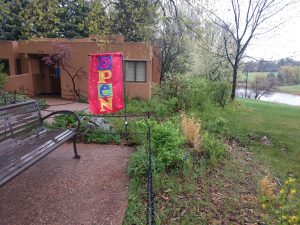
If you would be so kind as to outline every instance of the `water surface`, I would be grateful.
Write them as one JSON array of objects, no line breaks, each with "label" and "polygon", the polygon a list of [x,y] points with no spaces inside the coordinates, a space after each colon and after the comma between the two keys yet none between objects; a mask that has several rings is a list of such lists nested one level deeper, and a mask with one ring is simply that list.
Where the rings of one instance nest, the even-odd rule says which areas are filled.
[{"label": "water surface", "polygon": [[[272,92],[268,94],[262,96],[259,100],[271,102],[281,103],[290,105],[295,106],[300,106],[300,96],[298,95],[284,93],[278,92]],[[237,89],[237,96],[242,97],[246,96],[245,95],[245,89],[241,88]],[[254,94],[250,91],[249,90],[247,95],[250,95],[250,98],[254,98]]]}]

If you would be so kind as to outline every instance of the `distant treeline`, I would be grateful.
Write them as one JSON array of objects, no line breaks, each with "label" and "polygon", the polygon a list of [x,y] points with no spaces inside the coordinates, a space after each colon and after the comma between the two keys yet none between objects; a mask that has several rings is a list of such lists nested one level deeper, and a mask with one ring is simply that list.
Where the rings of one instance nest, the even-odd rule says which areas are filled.
[{"label": "distant treeline", "polygon": [[268,61],[261,59],[263,60],[257,61],[250,61],[245,64],[244,68],[244,72],[279,72],[281,67],[284,66],[300,66],[300,61],[297,61],[291,58],[286,58],[282,59],[274,61]]}]

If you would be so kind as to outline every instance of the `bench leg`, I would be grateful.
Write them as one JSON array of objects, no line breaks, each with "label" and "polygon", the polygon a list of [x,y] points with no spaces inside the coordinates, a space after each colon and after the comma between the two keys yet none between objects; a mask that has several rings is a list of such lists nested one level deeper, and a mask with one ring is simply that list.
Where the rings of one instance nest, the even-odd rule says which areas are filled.
[{"label": "bench leg", "polygon": [[80,159],[80,154],[79,156],[77,152],[76,141],[76,135],[73,140],[73,145],[75,156],[72,158],[76,159]]}]

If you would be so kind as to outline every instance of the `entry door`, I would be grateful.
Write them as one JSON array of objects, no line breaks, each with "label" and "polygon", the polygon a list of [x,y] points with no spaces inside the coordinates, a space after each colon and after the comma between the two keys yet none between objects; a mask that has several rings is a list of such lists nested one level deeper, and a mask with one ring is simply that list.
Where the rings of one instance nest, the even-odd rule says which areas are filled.
[{"label": "entry door", "polygon": [[61,85],[60,74],[58,70],[54,67],[51,67],[51,74],[50,72],[51,81],[52,93],[57,95],[61,95]]}]

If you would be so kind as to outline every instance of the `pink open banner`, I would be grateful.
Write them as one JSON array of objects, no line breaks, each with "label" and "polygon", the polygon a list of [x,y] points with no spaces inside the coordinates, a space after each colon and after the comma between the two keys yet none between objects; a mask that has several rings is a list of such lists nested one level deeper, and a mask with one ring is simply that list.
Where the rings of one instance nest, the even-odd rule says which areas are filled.
[{"label": "pink open banner", "polygon": [[90,109],[93,114],[100,114],[111,113],[116,112],[124,108],[124,97],[123,68],[122,64],[123,60],[123,54],[118,52],[118,53],[92,54],[90,55],[89,74],[89,80],[88,85],[89,97],[88,95]]}]

